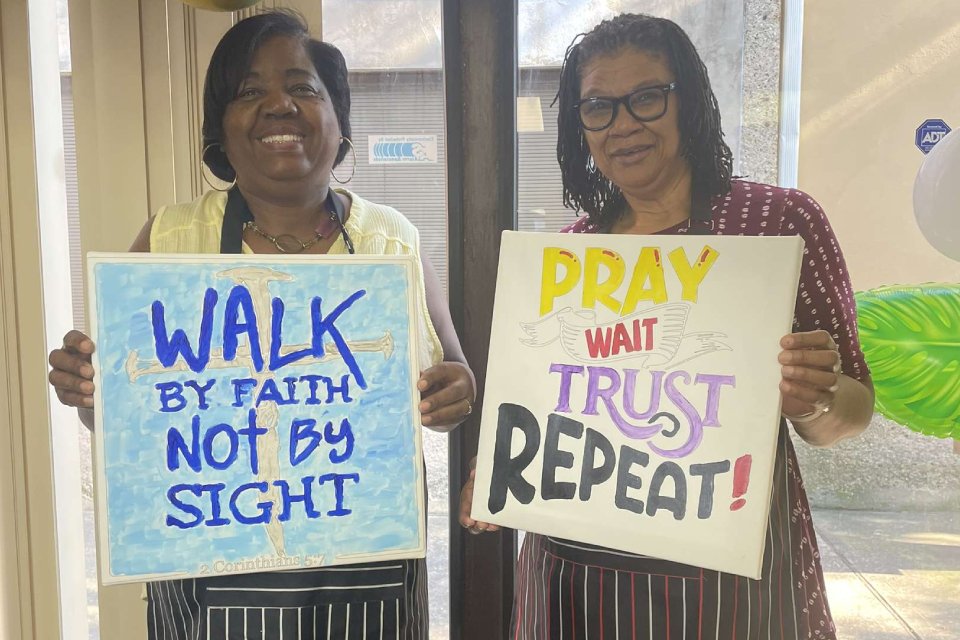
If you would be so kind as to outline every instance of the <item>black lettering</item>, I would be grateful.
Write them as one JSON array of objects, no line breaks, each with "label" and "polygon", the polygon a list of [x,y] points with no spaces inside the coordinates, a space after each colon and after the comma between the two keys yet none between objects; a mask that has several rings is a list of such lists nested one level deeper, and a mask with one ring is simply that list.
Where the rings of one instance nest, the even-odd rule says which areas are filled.
[{"label": "black lettering", "polygon": [[[686,502],[687,498],[686,481],[684,474],[680,466],[673,462],[665,461],[658,466],[651,480],[647,506],[647,515],[654,516],[659,509],[665,509],[672,512],[675,520],[681,520],[685,515]],[[668,478],[673,478],[675,496],[664,496],[661,492],[664,482]]]},{"label": "black lettering", "polygon": [[708,519],[712,513],[713,503],[713,497],[715,489],[715,477],[720,474],[729,472],[730,468],[730,460],[726,460],[717,462],[700,464],[692,464],[690,467],[690,476],[702,476],[701,487],[699,498],[697,515],[698,519]]},{"label": "black lettering", "polygon": [[[508,491],[522,504],[529,504],[535,496],[536,488],[522,477],[522,473],[535,457],[540,445],[540,428],[535,416],[527,408],[514,404],[504,403],[499,406],[490,493],[488,500],[488,510],[494,515],[504,508]],[[522,451],[515,458],[511,458],[511,450],[513,431],[518,429],[523,433],[525,439]]]},{"label": "black lettering", "polygon": [[643,515],[644,511],[644,501],[627,496],[627,489],[640,489],[643,483],[641,478],[631,473],[631,467],[635,464],[646,467],[649,462],[648,454],[623,445],[620,449],[615,500],[615,504],[617,508]]},{"label": "black lettering", "polygon": [[[616,466],[615,452],[609,440],[596,430],[587,428],[584,449],[579,490],[579,497],[582,502],[590,499],[593,487],[607,481],[612,475]],[[602,454],[603,461],[600,466],[595,465],[598,451]]]},{"label": "black lettering", "polygon": [[541,496],[543,500],[564,499],[572,499],[576,493],[576,484],[571,482],[556,482],[556,472],[558,468],[572,469],[574,464],[574,454],[559,449],[559,439],[562,434],[579,440],[583,435],[584,427],[582,423],[558,414],[552,413],[548,418],[543,457],[543,464],[541,482]]}]

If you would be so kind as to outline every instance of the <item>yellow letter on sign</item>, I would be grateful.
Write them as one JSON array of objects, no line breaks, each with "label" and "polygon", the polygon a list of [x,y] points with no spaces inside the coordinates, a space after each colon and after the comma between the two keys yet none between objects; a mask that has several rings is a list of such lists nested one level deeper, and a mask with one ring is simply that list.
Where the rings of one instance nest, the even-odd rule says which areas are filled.
[{"label": "yellow letter on sign", "polygon": [[685,252],[682,247],[676,249],[669,254],[669,258],[682,285],[682,299],[691,302],[697,302],[699,286],[720,254],[706,244],[699,254],[693,265],[689,264]]},{"label": "yellow letter on sign", "polygon": [[640,301],[649,301],[654,304],[660,304],[667,301],[667,291],[664,276],[660,247],[644,247],[638,256],[625,300],[621,312],[621,316],[627,315],[633,312]]},{"label": "yellow letter on sign", "polygon": [[[582,269],[580,262],[576,255],[569,250],[553,247],[546,247],[544,251],[543,260],[540,305],[540,316],[545,315],[553,310],[555,299],[570,292],[579,281]],[[558,279],[558,269],[561,265],[565,270],[562,279]]]},{"label": "yellow letter on sign", "polygon": [[[607,249],[592,247],[586,250],[583,282],[582,305],[584,309],[594,309],[598,301],[615,313],[620,313],[621,302],[612,296],[622,283],[624,278],[625,266],[623,259],[617,252]],[[600,265],[605,267],[608,271],[606,279],[600,283]]]}]

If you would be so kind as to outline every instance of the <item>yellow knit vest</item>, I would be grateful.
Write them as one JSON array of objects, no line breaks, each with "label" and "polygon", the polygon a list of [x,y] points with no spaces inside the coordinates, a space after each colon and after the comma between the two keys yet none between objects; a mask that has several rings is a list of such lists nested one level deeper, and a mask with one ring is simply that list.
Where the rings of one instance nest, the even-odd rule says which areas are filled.
[{"label": "yellow knit vest", "polygon": [[[226,193],[209,191],[192,202],[164,207],[155,216],[150,235],[150,249],[152,253],[219,253],[222,224],[226,202]],[[395,209],[367,201],[346,190],[338,189],[352,201],[345,227],[355,247],[356,254],[395,255],[419,255],[419,233],[412,223]],[[418,361],[421,369],[425,369],[443,360],[442,347],[428,312],[424,290],[423,274],[418,262],[417,294],[418,300]],[[340,236],[328,252],[332,254],[343,254],[348,252]],[[243,253],[252,253],[245,242],[242,247]]]}]

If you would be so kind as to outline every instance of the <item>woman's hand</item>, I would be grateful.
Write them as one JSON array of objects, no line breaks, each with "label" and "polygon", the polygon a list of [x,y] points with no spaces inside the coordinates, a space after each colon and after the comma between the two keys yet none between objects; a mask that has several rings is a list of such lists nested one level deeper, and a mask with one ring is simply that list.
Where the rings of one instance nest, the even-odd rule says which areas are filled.
[{"label": "woman's hand", "polygon": [[63,337],[63,346],[52,351],[49,356],[49,363],[52,368],[48,377],[50,383],[54,388],[61,403],[82,409],[89,409],[93,407],[94,384],[92,380],[94,375],[94,370],[91,363],[91,355],[94,351],[95,347],[91,339],[83,333],[72,329]]},{"label": "woman's hand", "polygon": [[440,431],[449,431],[472,413],[476,393],[473,375],[469,368],[462,363],[454,361],[444,361],[422,372],[418,384],[421,395],[420,409],[422,425]]},{"label": "woman's hand", "polygon": [[841,361],[837,346],[830,334],[822,330],[809,332],[795,333],[782,337],[780,344],[783,349],[778,358],[782,372],[782,379],[779,386],[783,398],[782,413],[795,422],[811,420],[829,411],[835,402],[840,383]]},{"label": "woman's hand", "polygon": [[782,370],[780,388],[783,400],[781,413],[792,422],[796,433],[812,446],[830,446],[844,439],[858,435],[867,427],[873,414],[874,394],[869,377],[858,380],[841,373],[841,360],[837,346],[829,333],[819,330],[788,335],[781,339],[782,352],[778,355]]},{"label": "woman's hand", "polygon": [[461,490],[460,499],[459,524],[473,534],[479,534],[485,532],[494,532],[499,530],[499,526],[488,523],[476,521],[470,517],[472,506],[476,469],[476,457],[470,463],[471,470],[469,478]]}]

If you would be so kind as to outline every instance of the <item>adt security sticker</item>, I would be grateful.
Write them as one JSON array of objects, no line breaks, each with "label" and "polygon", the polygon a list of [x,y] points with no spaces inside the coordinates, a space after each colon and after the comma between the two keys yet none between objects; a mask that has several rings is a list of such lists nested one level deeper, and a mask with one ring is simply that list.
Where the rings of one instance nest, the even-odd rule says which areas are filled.
[{"label": "adt security sticker", "polygon": [[917,128],[915,136],[915,145],[925,154],[929,153],[932,148],[945,136],[952,130],[942,119],[927,119]]}]

